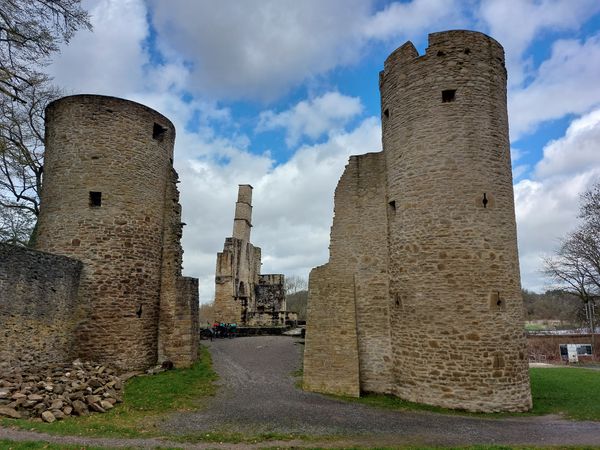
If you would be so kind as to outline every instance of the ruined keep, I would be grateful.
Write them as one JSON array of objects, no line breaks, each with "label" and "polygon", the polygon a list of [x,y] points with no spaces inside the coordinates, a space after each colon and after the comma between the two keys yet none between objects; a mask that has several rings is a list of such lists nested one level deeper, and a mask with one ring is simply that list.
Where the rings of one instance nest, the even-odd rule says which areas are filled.
[{"label": "ruined keep", "polygon": [[173,168],[174,125],[165,117],[144,105],[121,99],[95,95],[74,95],[53,102],[46,108],[46,144],[43,185],[36,248],[44,252],[70,257],[83,263],[77,294],[78,304],[76,313],[79,318],[74,341],[74,354],[87,359],[109,363],[122,369],[140,369],[168,359],[179,367],[191,364],[197,357],[198,322],[198,283],[196,279],[181,276],[182,250],[180,243],[182,228],[177,174]]},{"label": "ruined keep", "polygon": [[380,79],[383,152],[351,157],[336,189],[329,262],[311,271],[304,366],[304,385],[307,390],[356,396],[362,391],[390,393],[410,401],[474,411],[524,411],[531,407],[517,248],[506,101],[506,72],[502,45],[484,34],[468,31],[450,31],[430,34],[427,52],[421,56],[409,41],[387,57]]},{"label": "ruined keep", "polygon": [[250,236],[252,225],[252,185],[239,185],[238,198],[236,203],[232,238],[226,238],[223,251],[217,254],[215,281],[214,319],[219,322],[236,323],[243,325],[256,326],[284,325],[286,321],[295,319],[295,314],[286,311],[284,284],[284,274],[260,274],[261,268],[261,249],[250,244]]}]

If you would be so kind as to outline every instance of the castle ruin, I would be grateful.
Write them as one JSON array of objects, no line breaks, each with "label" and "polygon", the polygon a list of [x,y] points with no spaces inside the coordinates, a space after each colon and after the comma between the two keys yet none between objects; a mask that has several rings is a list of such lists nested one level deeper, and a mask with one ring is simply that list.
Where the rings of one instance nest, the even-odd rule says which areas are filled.
[{"label": "castle ruin", "polygon": [[261,274],[261,249],[250,244],[250,236],[252,225],[252,186],[245,184],[239,186],[234,218],[233,237],[226,238],[223,251],[217,254],[215,285],[214,319],[220,322],[235,323],[252,326],[260,326],[285,325],[286,321],[295,320],[295,314],[286,311],[284,284],[284,274]]},{"label": "castle ruin", "polygon": [[351,157],[335,191],[335,215],[331,231],[330,262],[311,271],[309,283],[309,298],[304,367],[304,387],[311,391],[357,396],[362,392],[389,393],[410,401],[473,411],[525,411],[531,406],[517,247],[506,101],[506,73],[503,48],[495,40],[478,32],[452,31],[430,34],[427,52],[421,56],[409,41],[387,57],[380,79],[383,152]]},{"label": "castle ruin", "polygon": [[[75,356],[110,364],[124,370],[141,369],[168,359],[179,367],[189,366],[197,357],[198,333],[198,280],[181,275],[182,253],[180,242],[182,227],[177,174],[173,167],[174,126],[166,117],[147,107],[127,100],[95,95],[74,95],[54,101],[46,109],[46,139],[43,186],[35,247],[38,251],[1,249],[0,256],[23,262],[17,269],[3,268],[0,278],[13,281],[19,289],[13,292],[11,302],[17,305],[29,301],[33,302],[18,312],[20,327],[8,330],[12,334],[48,329],[49,341],[34,348],[18,346],[5,356],[18,366],[24,354],[39,352],[50,342],[60,342],[60,349],[49,362],[63,362]],[[16,309],[3,297],[2,322]],[[68,317],[67,323],[46,325],[51,316]],[[57,303],[56,311],[49,305],[41,305],[46,299]],[[34,286],[41,295],[29,295]],[[55,295],[58,289],[67,296]],[[31,358],[32,363],[39,364],[39,359]]]}]

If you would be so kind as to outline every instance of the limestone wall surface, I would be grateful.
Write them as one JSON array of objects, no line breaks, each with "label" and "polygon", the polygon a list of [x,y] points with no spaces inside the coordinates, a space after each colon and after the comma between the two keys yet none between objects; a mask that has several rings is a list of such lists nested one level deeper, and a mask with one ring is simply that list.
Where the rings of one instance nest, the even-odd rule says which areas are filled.
[{"label": "limestone wall surface", "polygon": [[181,221],[181,206],[179,202],[179,192],[177,188],[178,176],[175,170],[171,168],[171,176],[167,186],[165,199],[162,262],[158,346],[158,363],[168,359],[173,362],[176,367],[188,367],[197,359],[199,334],[198,327],[198,309],[199,305],[198,280],[193,278],[183,277],[181,271],[183,250],[180,243],[183,225]]},{"label": "limestone wall surface", "polygon": [[74,331],[82,317],[77,292],[82,263],[74,259],[0,243],[0,371],[12,368],[41,368],[51,364],[68,362],[75,357],[75,336]]},{"label": "limestone wall surface", "polygon": [[503,49],[496,41],[480,33],[453,31],[431,35],[425,56],[392,54],[386,61],[381,79],[383,142],[388,171],[388,201],[396,203],[396,213],[389,219],[390,290],[399,300],[391,309],[396,393],[405,399],[450,407],[465,407],[476,410],[524,410],[531,406],[524,335],[506,105],[506,73]]},{"label": "limestone wall surface", "polygon": [[198,355],[199,337],[199,317],[198,312],[199,306],[198,297],[198,279],[189,277],[177,277],[176,282],[177,294],[175,303],[172,306],[173,313],[172,324],[168,339],[164,341],[165,354],[165,358],[173,362],[176,367],[188,367],[197,360]]},{"label": "limestone wall surface", "polygon": [[358,397],[360,392],[358,345],[355,308],[354,275],[346,271],[337,271],[327,264],[311,270],[309,278],[309,295],[307,317],[303,375],[303,387],[307,390],[332,394]]},{"label": "limestone wall surface", "polygon": [[[88,305],[87,319],[78,329],[79,354],[85,358],[108,362],[122,369],[143,368],[155,363],[159,355],[159,316],[163,323],[161,339],[168,340],[175,313],[169,309],[177,303],[177,286],[181,271],[181,228],[176,177],[172,167],[175,130],[171,122],[159,113],[139,104],[121,99],[94,95],[78,95],[60,99],[50,104],[46,111],[46,136],[45,177],[42,191],[37,249],[76,258],[84,263],[79,292],[80,302]],[[170,345],[162,343],[161,352]],[[161,294],[165,301],[161,312]]]},{"label": "limestone wall surface", "polygon": [[[330,262],[325,266],[342,273],[345,281],[354,273],[356,311],[351,313],[346,298],[336,298],[335,280],[318,272],[311,279],[305,363],[313,368],[326,352],[320,353],[314,349],[326,344],[314,333],[330,320],[316,306],[356,317],[361,390],[393,393],[408,400],[452,408],[461,408],[477,411],[523,411],[531,406],[523,323],[506,106],[506,73],[503,49],[496,41],[480,33],[461,30],[431,34],[425,56],[420,56],[409,41],[389,56],[380,75],[383,153],[380,158],[352,157],[336,189],[334,222],[331,235]],[[312,372],[310,385],[317,386],[333,374]],[[371,323],[383,324],[375,333],[369,328]],[[380,347],[371,353],[372,345]]]},{"label": "limestone wall surface", "polygon": [[[309,294],[309,313],[307,321],[307,337],[314,333],[323,333],[311,326],[332,320],[357,328],[352,332],[346,332],[337,336],[335,345],[356,351],[354,358],[359,359],[360,391],[391,392],[391,359],[387,266],[387,236],[385,162],[384,153],[372,153],[359,156],[352,156],[338,184],[335,194],[335,215],[331,231],[330,262],[311,276]],[[329,269],[353,279],[352,303],[354,322],[341,316],[349,313],[347,308],[333,310],[337,315],[334,319],[329,317],[333,309],[323,307],[323,303],[338,301],[327,286],[335,281],[327,275]],[[308,384],[313,383],[311,377],[322,378],[320,372],[305,371],[304,377],[309,379]],[[336,375],[329,373],[330,379],[335,380],[345,377],[346,367],[340,366],[340,373]],[[311,342],[306,347],[310,359],[313,350]],[[357,387],[352,387],[348,394],[356,393]],[[326,347],[320,352],[327,353]]]}]

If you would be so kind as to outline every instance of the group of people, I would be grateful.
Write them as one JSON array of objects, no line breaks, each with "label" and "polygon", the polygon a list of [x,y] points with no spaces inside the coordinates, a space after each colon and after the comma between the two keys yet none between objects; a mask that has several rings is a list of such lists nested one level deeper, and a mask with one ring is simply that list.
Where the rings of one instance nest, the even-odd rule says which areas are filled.
[{"label": "group of people", "polygon": [[235,323],[213,322],[212,327],[208,321],[207,324],[207,328],[201,331],[201,335],[212,340],[214,338],[234,338],[237,334],[237,324]]}]

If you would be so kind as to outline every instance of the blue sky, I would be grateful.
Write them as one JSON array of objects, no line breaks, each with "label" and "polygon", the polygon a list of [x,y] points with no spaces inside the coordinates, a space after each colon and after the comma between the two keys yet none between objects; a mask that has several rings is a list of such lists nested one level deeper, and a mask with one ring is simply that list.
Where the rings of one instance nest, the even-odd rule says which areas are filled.
[{"label": "blue sky", "polygon": [[460,28],[481,31],[497,39],[505,47],[509,80],[509,113],[517,221],[523,286],[537,291],[550,287],[540,272],[542,258],[555,248],[560,238],[575,226],[579,194],[600,179],[600,2],[596,0],[428,0],[397,1],[369,0],[266,0],[225,1],[189,0],[84,0],[84,5],[91,13],[94,32],[79,32],[47,69],[69,93],[95,93],[123,97],[146,104],[171,118],[177,129],[175,165],[180,174],[184,220],[184,272],[201,280],[201,302],[211,301],[216,254],[231,231],[237,184],[250,183],[255,187],[253,242],[263,248],[263,271],[306,276],[311,267],[327,262],[334,188],[350,155],[381,150],[378,75],[388,54],[410,39],[423,54],[429,32]]}]

